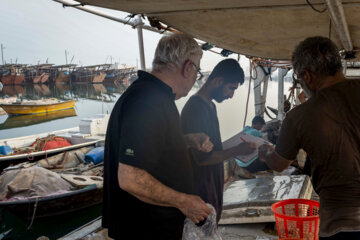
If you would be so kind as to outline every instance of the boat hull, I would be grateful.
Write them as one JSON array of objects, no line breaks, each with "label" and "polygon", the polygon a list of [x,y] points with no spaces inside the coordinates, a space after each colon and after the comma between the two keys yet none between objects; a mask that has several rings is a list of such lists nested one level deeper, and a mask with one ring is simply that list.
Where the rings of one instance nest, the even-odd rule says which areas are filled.
[{"label": "boat hull", "polygon": [[48,73],[44,73],[46,74],[43,74],[40,80],[41,83],[43,84],[47,82],[48,82],[49,78],[50,75]]},{"label": "boat hull", "polygon": [[[33,210],[36,204],[36,214],[34,215],[34,219],[49,217],[76,211],[96,205],[102,203],[102,195],[103,189],[95,186],[90,186],[85,188],[67,193],[62,194],[53,196],[38,198],[39,199],[33,198],[29,200],[14,201],[4,202],[0,202],[0,208],[4,209],[25,220],[31,220],[33,216]],[[32,209],[30,212],[29,209]]]},{"label": "boat hull", "polygon": [[106,78],[106,73],[94,73],[96,74],[91,73],[85,74],[87,73],[75,73],[74,77],[72,77],[71,81],[74,83],[100,83],[104,82],[105,76]]},{"label": "boat hull", "polygon": [[9,74],[11,75],[8,75],[2,76],[2,81],[3,85],[13,85],[14,81],[13,83],[13,75]]},{"label": "boat hull", "polygon": [[25,75],[20,74],[22,75],[17,75],[13,76],[14,78],[13,83],[14,85],[18,85],[23,83],[25,78]]},{"label": "boat hull", "polygon": [[99,74],[95,74],[93,78],[92,83],[102,83],[104,80],[106,76],[106,73],[97,73]]},{"label": "boat hull", "polygon": [[39,76],[35,76],[33,79],[33,83],[35,84],[38,84],[40,81],[42,76],[41,75],[37,75]]},{"label": "boat hull", "polygon": [[32,114],[44,113],[56,111],[73,108],[75,107],[75,100],[70,100],[72,101],[60,102],[62,103],[48,104],[36,104],[32,105],[18,104],[1,104],[0,107],[1,107],[10,115]]},{"label": "boat hull", "polygon": [[7,75],[2,77],[2,81],[3,85],[18,85],[23,83],[25,78],[25,75],[21,74],[20,75],[16,75],[12,73],[12,74]]},{"label": "boat hull", "polygon": [[55,78],[55,83],[66,83],[68,82],[70,78],[70,74],[65,74],[64,72],[60,72],[56,79]]}]

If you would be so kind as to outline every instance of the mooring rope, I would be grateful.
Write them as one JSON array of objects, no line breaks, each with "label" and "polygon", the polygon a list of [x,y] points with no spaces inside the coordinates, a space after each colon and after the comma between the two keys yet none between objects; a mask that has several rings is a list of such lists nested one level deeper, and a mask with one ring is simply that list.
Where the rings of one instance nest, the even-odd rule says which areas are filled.
[{"label": "mooring rope", "polygon": [[32,218],[30,224],[27,229],[28,230],[30,230],[32,226],[33,222],[35,218],[36,211],[38,203],[38,196],[35,201],[33,213]]}]

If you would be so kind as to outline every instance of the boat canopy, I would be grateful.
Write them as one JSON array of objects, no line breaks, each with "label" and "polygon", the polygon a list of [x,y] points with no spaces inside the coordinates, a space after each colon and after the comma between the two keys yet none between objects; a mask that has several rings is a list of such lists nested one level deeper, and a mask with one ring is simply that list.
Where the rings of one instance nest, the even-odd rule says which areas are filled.
[{"label": "boat canopy", "polygon": [[153,17],[162,23],[218,47],[246,55],[279,60],[289,60],[295,45],[305,38],[312,36],[319,36],[330,37],[337,45],[339,49],[344,50],[351,55],[356,54],[360,46],[360,0],[226,0],[166,0],[139,0],[135,1],[121,0],[79,0],[82,4],[91,5],[128,12],[134,14],[142,14],[148,17]]}]

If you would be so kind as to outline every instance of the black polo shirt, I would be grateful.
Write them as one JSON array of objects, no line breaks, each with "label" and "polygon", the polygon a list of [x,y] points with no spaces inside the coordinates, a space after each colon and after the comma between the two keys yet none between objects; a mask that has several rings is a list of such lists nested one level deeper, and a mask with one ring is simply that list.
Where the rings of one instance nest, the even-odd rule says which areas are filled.
[{"label": "black polo shirt", "polygon": [[[213,164],[214,165],[201,166],[197,163],[204,162],[209,157],[211,153],[206,153],[191,149],[194,174],[194,179],[196,194],[200,196],[204,201],[213,205],[217,212],[217,221],[220,220],[222,208],[223,200],[224,170],[223,163]],[[202,132],[208,135],[212,143],[214,144],[213,151],[222,151],[222,145],[216,108],[215,104],[211,102],[211,105],[203,100],[200,96],[194,95],[188,100],[183,109],[181,115],[181,121],[184,134]]]},{"label": "black polo shirt", "polygon": [[165,185],[177,191],[192,194],[193,190],[193,177],[191,164],[181,129],[179,113],[175,104],[175,97],[170,87],[154,76],[146,72],[138,71],[139,78],[127,89],[114,106],[108,125],[105,146],[104,175],[103,220],[103,226],[109,229],[109,236],[118,239],[181,239],[184,217],[180,210],[175,208],[155,206],[141,201],[119,187],[117,175],[119,162],[146,170],[150,174]]}]

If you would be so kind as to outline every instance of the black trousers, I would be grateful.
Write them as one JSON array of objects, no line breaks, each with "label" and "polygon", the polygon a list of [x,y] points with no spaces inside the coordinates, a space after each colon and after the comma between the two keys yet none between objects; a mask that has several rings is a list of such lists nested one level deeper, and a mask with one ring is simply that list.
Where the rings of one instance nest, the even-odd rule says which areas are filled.
[{"label": "black trousers", "polygon": [[332,236],[328,237],[320,237],[319,240],[360,240],[360,232],[340,232]]}]

